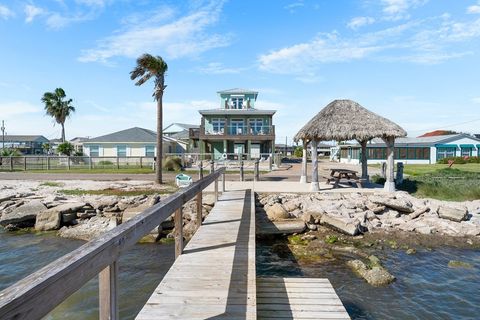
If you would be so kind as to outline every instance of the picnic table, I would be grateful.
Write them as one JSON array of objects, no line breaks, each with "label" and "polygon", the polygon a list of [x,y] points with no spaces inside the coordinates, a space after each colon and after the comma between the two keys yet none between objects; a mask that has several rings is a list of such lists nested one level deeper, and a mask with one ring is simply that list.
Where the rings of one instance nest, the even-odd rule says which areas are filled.
[{"label": "picnic table", "polygon": [[358,189],[359,188],[362,188],[361,180],[357,175],[357,171],[339,168],[334,168],[330,169],[331,172],[329,177],[327,177],[327,185],[334,181],[334,185],[333,188],[338,188],[341,181],[343,178],[342,182],[346,182],[351,185],[356,185]]}]

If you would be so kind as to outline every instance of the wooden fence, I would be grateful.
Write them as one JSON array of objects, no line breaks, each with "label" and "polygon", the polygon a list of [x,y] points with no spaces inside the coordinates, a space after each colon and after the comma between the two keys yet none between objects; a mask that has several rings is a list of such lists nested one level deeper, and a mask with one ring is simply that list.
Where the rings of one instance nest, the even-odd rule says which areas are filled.
[{"label": "wooden fence", "polygon": [[202,169],[200,173],[201,179],[188,187],[179,191],[128,221],[109,231],[96,239],[88,242],[74,251],[58,259],[41,269],[0,292],[0,319],[40,319],[98,274],[99,278],[99,319],[118,319],[117,289],[118,269],[118,260],[121,254],[132,247],[136,242],[175,212],[175,253],[176,257],[182,253],[183,247],[182,216],[182,206],[191,199],[196,197],[197,210],[196,225],[201,226],[202,216],[202,190],[214,182],[215,202],[218,198],[218,179],[222,175],[222,192],[225,187],[225,168],[219,168],[204,178]]}]

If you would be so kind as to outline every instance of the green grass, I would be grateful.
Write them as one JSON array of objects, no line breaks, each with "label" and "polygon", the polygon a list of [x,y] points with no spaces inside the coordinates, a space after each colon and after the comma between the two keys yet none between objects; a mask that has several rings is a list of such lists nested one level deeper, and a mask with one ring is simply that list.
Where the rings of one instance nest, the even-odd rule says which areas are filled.
[{"label": "green grass", "polygon": [[[462,201],[480,199],[480,171],[476,171],[470,165],[467,170],[462,170],[455,168],[443,168],[435,170],[427,170],[422,168],[423,171],[417,170],[416,175],[412,175],[404,180],[398,189],[406,191],[418,197],[424,197],[433,198],[441,200]],[[480,167],[477,163],[475,166]],[[466,164],[460,166],[468,166]]]},{"label": "green grass", "polygon": [[155,172],[150,168],[119,168],[121,169],[113,168],[106,168],[84,169],[85,168],[80,169],[76,169],[72,168],[71,170],[60,169],[44,170],[27,170],[27,172],[36,173],[50,173],[73,174],[130,174],[150,174]]},{"label": "green grass", "polygon": [[[419,176],[430,173],[433,173],[441,169],[448,169],[448,164],[404,164],[404,173],[408,175],[415,176]],[[480,164],[476,163],[469,163],[465,164],[454,164],[451,169],[457,169],[461,171],[469,172],[473,172],[480,173]],[[380,164],[373,164],[368,167],[376,168],[380,168]]]},{"label": "green grass", "polygon": [[46,181],[46,182],[41,183],[40,186],[56,187],[60,187],[64,186],[64,184],[59,182]]},{"label": "green grass", "polygon": [[59,190],[59,192],[68,195],[76,196],[87,195],[96,195],[119,196],[137,196],[144,195],[165,194],[169,194],[174,193],[177,189],[171,186],[167,188],[159,190],[157,189],[145,189],[129,190],[113,189],[91,190],[71,189]]}]

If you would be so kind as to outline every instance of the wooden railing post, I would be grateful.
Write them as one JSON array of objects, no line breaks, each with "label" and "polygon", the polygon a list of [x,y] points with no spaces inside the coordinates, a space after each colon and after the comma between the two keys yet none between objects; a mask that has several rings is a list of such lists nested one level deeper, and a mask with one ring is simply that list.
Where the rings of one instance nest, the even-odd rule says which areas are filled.
[{"label": "wooden railing post", "polygon": [[24,156],[24,171],[27,171],[27,158],[28,157]]},{"label": "wooden railing post", "polygon": [[89,158],[89,169],[91,170],[93,166],[92,159],[91,155]]},{"label": "wooden railing post", "polygon": [[203,179],[203,165],[202,161],[200,161],[199,168],[199,180]]},{"label": "wooden railing post", "polygon": [[224,171],[222,174],[222,195],[225,191],[225,182],[226,176]]},{"label": "wooden railing post", "polygon": [[213,158],[210,162],[210,173],[211,175],[214,171],[214,168],[215,164]]},{"label": "wooden railing post", "polygon": [[243,167],[244,165],[243,160],[240,160],[240,181],[244,181],[244,167]]},{"label": "wooden railing post", "polygon": [[10,156],[10,171],[13,171],[13,158],[14,157]]},{"label": "wooden railing post", "polygon": [[203,209],[202,202],[203,201],[202,196],[202,191],[200,191],[196,196],[196,208],[197,212],[196,221],[197,228],[201,226],[202,222],[202,213]]},{"label": "wooden railing post", "polygon": [[117,260],[108,266],[99,273],[99,320],[115,320],[119,319],[118,296],[117,276],[118,272],[118,265]]},{"label": "wooden railing post", "polygon": [[50,158],[51,157],[47,156],[47,170],[50,170]]},{"label": "wooden railing post", "polygon": [[254,163],[254,181],[259,181],[259,161],[257,158]]},{"label": "wooden railing post", "polygon": [[216,203],[218,200],[218,178],[216,178],[214,184],[214,197]]},{"label": "wooden railing post", "polygon": [[70,156],[67,156],[67,165],[69,171],[71,168],[71,160]]},{"label": "wooden railing post", "polygon": [[143,157],[140,157],[139,161],[140,165],[140,168],[143,168]]},{"label": "wooden railing post", "polygon": [[175,258],[177,258],[182,254],[183,250],[183,222],[182,213],[182,209],[181,207],[175,211],[174,219],[175,229]]},{"label": "wooden railing post", "polygon": [[120,169],[119,161],[119,157],[117,155],[116,159],[116,163],[117,169]]}]

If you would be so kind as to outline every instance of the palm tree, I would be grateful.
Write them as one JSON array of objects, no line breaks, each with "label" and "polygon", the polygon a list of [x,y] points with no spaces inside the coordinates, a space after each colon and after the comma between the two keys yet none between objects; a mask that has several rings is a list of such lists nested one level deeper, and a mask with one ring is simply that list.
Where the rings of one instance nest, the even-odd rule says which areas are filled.
[{"label": "palm tree", "polygon": [[167,63],[159,56],[153,56],[149,54],[142,54],[137,60],[137,65],[130,73],[131,80],[134,80],[138,79],[135,85],[140,86],[153,77],[155,78],[155,84],[153,96],[157,103],[157,136],[156,147],[157,151],[156,158],[156,183],[162,184],[162,156],[163,128],[162,130],[163,112],[163,94],[166,87],[164,83],[165,79],[165,74],[168,68]]},{"label": "palm tree", "polygon": [[75,108],[71,104],[73,100],[71,99],[65,100],[66,96],[65,91],[61,88],[56,88],[54,92],[46,92],[40,100],[45,104],[45,108],[46,114],[52,117],[57,123],[61,125],[62,129],[62,137],[61,135],[62,142],[65,142],[65,131],[64,124],[67,118],[74,112],[75,112]]}]

